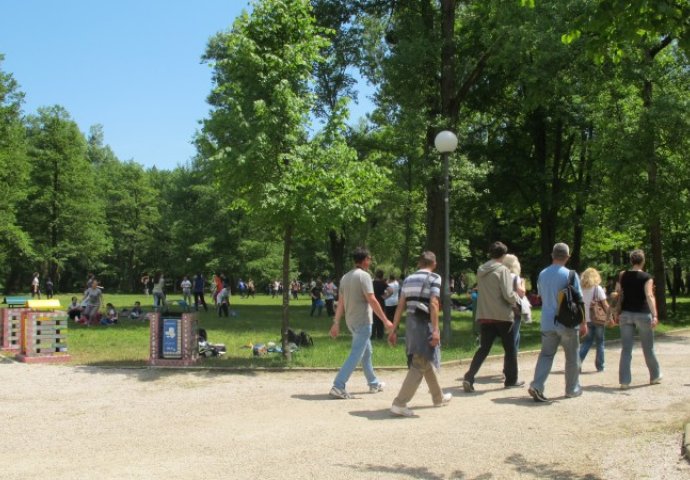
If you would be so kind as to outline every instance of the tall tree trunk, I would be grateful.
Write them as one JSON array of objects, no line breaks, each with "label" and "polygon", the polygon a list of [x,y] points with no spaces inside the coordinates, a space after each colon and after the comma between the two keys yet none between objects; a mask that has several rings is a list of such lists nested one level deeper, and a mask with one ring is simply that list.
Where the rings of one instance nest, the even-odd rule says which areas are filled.
[{"label": "tall tree trunk", "polygon": [[[442,256],[443,252],[444,227],[443,206],[443,185],[442,170],[439,168],[431,168],[435,172],[430,180],[426,189],[427,193],[426,198],[426,250],[432,250],[437,256],[438,271],[442,271],[443,260]],[[429,165],[440,162],[440,156],[430,148],[433,144],[436,131],[431,126],[427,130],[427,141],[424,154]]]},{"label": "tall tree trunk", "polygon": [[645,80],[643,90],[643,103],[644,109],[641,127],[644,144],[642,148],[645,153],[647,161],[648,185],[648,193],[651,197],[647,203],[651,207],[648,211],[648,223],[654,281],[656,286],[655,295],[657,306],[657,312],[659,320],[665,320],[667,317],[665,279],[665,269],[663,257],[662,230],[659,208],[655,208],[658,185],[657,163],[655,151],[654,129],[650,121],[653,95],[653,85],[651,80]]},{"label": "tall tree trunk", "polygon": [[288,347],[289,312],[290,288],[290,264],[291,246],[293,234],[293,225],[289,222],[285,225],[284,238],[283,265],[282,278],[283,289],[282,306],[282,323],[281,342],[283,354],[283,358],[288,361],[291,361],[291,353]]},{"label": "tall tree trunk", "polygon": [[407,276],[410,265],[410,258],[412,238],[413,210],[413,179],[412,162],[409,157],[406,166],[406,177],[407,195],[404,218],[404,242],[403,251],[401,255],[401,279]]},{"label": "tall tree trunk", "polygon": [[577,174],[578,188],[578,192],[576,196],[576,202],[574,220],[573,242],[571,267],[577,271],[581,271],[581,253],[584,231],[584,219],[587,209],[587,202],[591,195],[592,173],[592,157],[589,153],[588,145],[591,138],[593,129],[590,125],[587,130],[583,130],[581,137],[581,145],[579,170]]},{"label": "tall tree trunk", "polygon": [[53,186],[51,212],[50,232],[51,238],[51,255],[48,261],[48,277],[54,280],[57,278],[57,271],[58,265],[55,257],[57,253],[58,241],[58,227],[57,222],[59,211],[58,194],[60,190],[59,175],[59,169],[57,159],[55,159],[53,165]]},{"label": "tall tree trunk", "polygon": [[[644,82],[642,90],[643,109],[642,120],[640,125],[643,142],[642,148],[647,160],[648,186],[648,193],[650,197],[646,203],[649,207],[648,225],[653,267],[653,274],[656,287],[655,292],[657,307],[657,312],[659,320],[667,319],[666,297],[664,285],[665,279],[665,269],[663,257],[662,232],[661,219],[656,204],[658,187],[656,150],[655,149],[655,131],[651,120],[652,116],[653,86],[652,80],[648,78]],[[670,36],[666,36],[656,45],[646,50],[644,62],[647,69],[651,68],[657,54],[669,45],[674,39]]]},{"label": "tall tree trunk", "polygon": [[336,232],[335,230],[329,230],[329,248],[334,268],[334,279],[337,283],[341,279],[344,273],[344,252],[346,241],[345,236]]},{"label": "tall tree trunk", "polygon": [[544,188],[539,192],[540,214],[540,224],[539,222],[540,233],[541,264],[545,266],[551,263],[551,254],[552,248],[555,242],[556,218],[554,183],[558,177],[558,172],[551,169],[551,179],[548,176],[547,134],[544,113],[540,108],[531,113],[531,120],[532,140],[534,147],[535,164],[537,173],[542,171]]},{"label": "tall tree trunk", "polygon": [[9,295],[15,292],[21,292],[22,290],[21,286],[17,287],[21,283],[20,280],[20,268],[15,264],[11,264],[9,272],[4,285],[4,294]]}]

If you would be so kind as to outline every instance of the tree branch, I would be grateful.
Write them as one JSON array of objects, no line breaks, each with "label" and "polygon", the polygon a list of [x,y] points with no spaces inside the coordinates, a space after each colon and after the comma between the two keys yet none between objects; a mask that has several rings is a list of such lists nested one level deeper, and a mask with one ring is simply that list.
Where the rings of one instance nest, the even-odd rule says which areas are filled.
[{"label": "tree branch", "polygon": [[665,36],[658,44],[646,51],[647,55],[650,60],[654,59],[656,55],[666,47],[673,41],[673,37],[670,35]]}]

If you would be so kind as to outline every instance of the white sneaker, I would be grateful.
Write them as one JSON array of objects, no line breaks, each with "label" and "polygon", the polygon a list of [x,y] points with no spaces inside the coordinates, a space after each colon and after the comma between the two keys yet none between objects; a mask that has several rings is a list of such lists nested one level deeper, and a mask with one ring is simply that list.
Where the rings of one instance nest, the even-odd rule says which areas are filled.
[{"label": "white sneaker", "polygon": [[435,402],[434,407],[440,407],[445,406],[451,401],[453,397],[452,393],[445,393],[441,402],[440,403],[436,403]]},{"label": "white sneaker", "polygon": [[346,390],[337,388],[338,387],[333,386],[329,393],[330,396],[334,398],[341,399],[351,399],[352,397]]},{"label": "white sneaker", "polygon": [[400,407],[395,405],[391,405],[390,411],[393,415],[397,416],[408,417],[412,417],[414,416],[414,412],[410,409],[407,407]]},{"label": "white sneaker", "polygon": [[662,375],[658,375],[660,376],[656,378],[651,380],[650,383],[652,385],[656,385],[661,383],[662,381],[663,376]]},{"label": "white sneaker", "polygon": [[378,382],[380,383],[374,385],[370,385],[369,389],[369,393],[378,393],[383,391],[385,386],[385,382]]}]

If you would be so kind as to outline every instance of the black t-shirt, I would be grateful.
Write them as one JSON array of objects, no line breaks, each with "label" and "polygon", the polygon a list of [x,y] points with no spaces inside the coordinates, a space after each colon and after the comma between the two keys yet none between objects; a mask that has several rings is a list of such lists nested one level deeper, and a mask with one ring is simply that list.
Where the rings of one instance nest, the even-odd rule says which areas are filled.
[{"label": "black t-shirt", "polygon": [[621,279],[621,285],[623,293],[623,297],[622,310],[632,312],[649,313],[650,311],[644,290],[644,286],[652,277],[647,272],[633,270],[624,272]]},{"label": "black t-shirt", "polygon": [[374,279],[373,284],[373,289],[375,297],[379,303],[383,307],[385,304],[383,296],[388,286],[385,280]]}]

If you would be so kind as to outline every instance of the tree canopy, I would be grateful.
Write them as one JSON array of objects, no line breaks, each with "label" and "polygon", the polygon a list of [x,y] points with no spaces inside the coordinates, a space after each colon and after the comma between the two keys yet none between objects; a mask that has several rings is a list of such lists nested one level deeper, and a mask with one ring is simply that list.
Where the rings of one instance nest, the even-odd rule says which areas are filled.
[{"label": "tree canopy", "polygon": [[[634,248],[649,249],[650,270],[654,272],[660,304],[690,268],[688,249],[690,172],[687,167],[690,76],[688,57],[688,3],[679,1],[558,0],[522,2],[433,0],[258,0],[224,32],[212,33],[202,57],[213,73],[207,101],[211,108],[194,140],[198,152],[188,165],[165,171],[118,159],[106,142],[107,124],[82,133],[63,106],[47,106],[25,115],[21,88],[0,61],[0,248],[0,281],[6,291],[22,290],[35,270],[53,278],[60,290],[80,289],[89,271],[102,278],[110,289],[135,290],[142,274],[164,271],[177,280],[184,274],[224,272],[233,280],[252,278],[260,289],[276,280],[339,277],[347,266],[347,252],[359,244],[370,247],[378,267],[399,275],[412,271],[417,254],[427,248],[442,253],[443,171],[432,141],[439,129],[453,129],[460,141],[450,163],[450,268],[452,276],[471,278],[491,241],[502,239],[521,260],[524,274],[533,280],[547,263],[553,242],[564,241],[572,247],[571,267],[580,270],[593,265],[609,279],[627,263],[626,252]],[[374,85],[374,108],[366,118],[348,120],[350,103],[358,98],[357,81]]]}]

